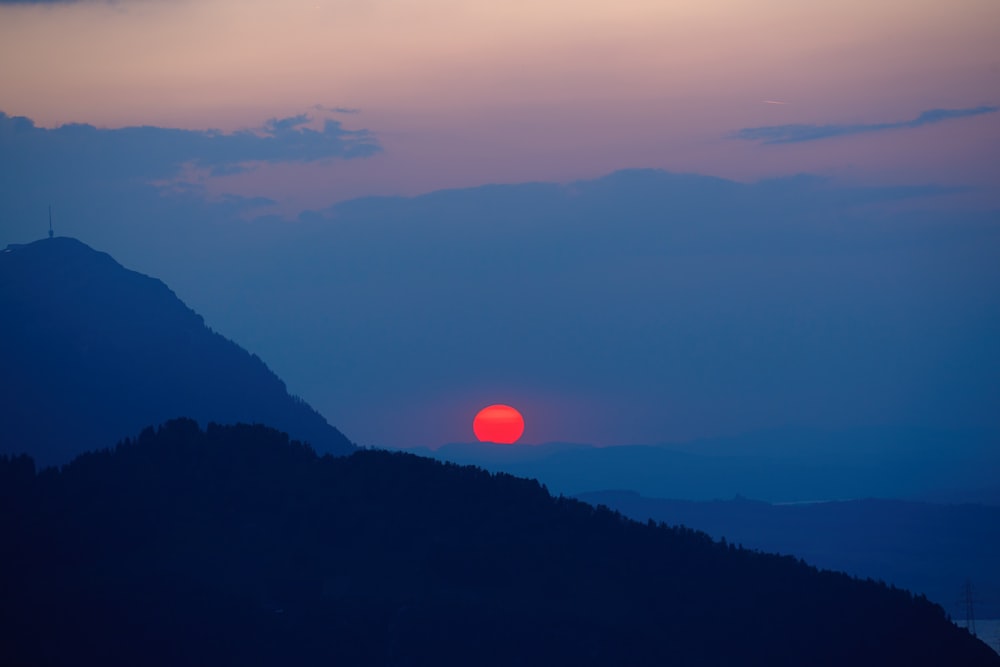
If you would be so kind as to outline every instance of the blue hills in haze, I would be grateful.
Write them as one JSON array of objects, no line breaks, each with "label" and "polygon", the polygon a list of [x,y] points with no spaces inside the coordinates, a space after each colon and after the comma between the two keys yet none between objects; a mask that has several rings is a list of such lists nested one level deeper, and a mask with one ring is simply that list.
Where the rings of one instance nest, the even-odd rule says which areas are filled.
[{"label": "blue hills in haze", "polygon": [[0,422],[3,430],[0,453],[28,452],[41,464],[62,464],[84,451],[107,446],[150,425],[184,415],[204,423],[267,423],[315,446],[321,452],[346,453],[355,449],[352,443],[305,402],[289,394],[283,382],[258,358],[212,330],[159,280],[125,269],[111,257],[71,238],[56,237],[0,251],[0,309],[4,324],[0,329]]},{"label": "blue hills in haze", "polygon": [[984,429],[952,430],[904,427],[869,427],[828,431],[802,428],[779,429],[679,443],[599,447],[572,443],[502,446],[452,442],[436,449],[423,448],[407,450],[441,459],[539,479],[555,492],[571,495],[613,489],[630,489],[650,497],[705,501],[740,496],[771,502],[802,502],[867,498],[896,498],[922,501],[980,503],[1000,506],[1000,485],[995,472],[1000,469],[1000,438],[995,431]]},{"label": "blue hills in haze", "polygon": [[[435,445],[468,437],[466,413],[497,389],[545,407],[545,433],[528,429],[530,439],[624,444],[739,433],[791,425],[837,428],[882,424],[942,428],[997,428],[1000,312],[998,305],[1000,230],[995,209],[952,208],[953,190],[931,186],[855,187],[834,180],[803,176],[748,183],[650,170],[632,170],[585,181],[484,186],[409,197],[359,199],[304,214],[293,225],[228,199],[211,204],[195,193],[179,196],[145,186],[114,189],[60,177],[57,227],[166,282],[216,329],[262,357],[293,388],[355,441],[382,446]],[[41,185],[12,168],[0,177],[1,244],[36,238]],[[465,397],[473,403],[440,423],[419,418]],[[565,406],[565,414],[551,412],[551,399]]]},{"label": "blue hills in haze", "polygon": [[[949,622],[942,607],[903,590],[814,568],[797,559],[744,550],[688,528],[632,521],[614,511],[549,494],[539,482],[399,453],[358,450],[309,406],[292,396],[263,362],[211,330],[160,281],[123,269],[112,258],[72,239],[56,238],[0,252],[0,287],[3,450],[0,459],[0,661],[7,664],[451,664],[537,664],[1000,665],[989,648]],[[545,449],[481,449],[543,460]],[[218,426],[238,422],[268,422],[292,436],[262,425]],[[554,448],[569,454],[590,449],[566,444]],[[148,428],[175,415],[189,416]]]}]

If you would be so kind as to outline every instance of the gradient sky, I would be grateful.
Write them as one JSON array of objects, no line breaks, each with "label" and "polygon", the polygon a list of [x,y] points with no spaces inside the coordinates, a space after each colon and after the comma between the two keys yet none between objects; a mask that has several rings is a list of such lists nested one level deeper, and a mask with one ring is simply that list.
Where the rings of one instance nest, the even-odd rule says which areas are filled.
[{"label": "gradient sky", "polygon": [[[802,423],[834,427],[879,423],[998,427],[997,354],[987,343],[997,331],[997,229],[1000,197],[1000,5],[994,0],[618,2],[427,0],[163,0],[0,2],[0,244],[36,239],[47,204],[55,206],[58,230],[111,253],[131,268],[161,277],[218,330],[250,348],[349,436],[365,444],[427,444],[466,439],[476,406],[505,400],[525,409],[528,439],[651,442]],[[444,189],[536,181],[566,184],[552,192],[515,188],[406,199],[348,202],[367,195],[411,197]],[[636,167],[715,177],[676,182],[664,176],[601,179],[616,170]],[[655,314],[666,299],[679,308],[678,320]],[[610,308],[595,316],[593,295],[602,291]],[[648,361],[658,345],[673,346],[667,356]],[[574,207],[579,196],[606,216]],[[681,232],[677,221],[700,225],[698,233]],[[732,363],[707,367],[712,352]]]},{"label": "gradient sky", "polygon": [[[214,185],[290,200],[291,205],[317,206],[361,194],[405,194],[484,183],[595,177],[619,168],[656,167],[743,179],[803,171],[833,173],[847,177],[997,183],[1000,117],[982,118],[915,134],[897,133],[835,147],[818,145],[778,151],[727,139],[729,133],[748,127],[789,124],[876,123],[906,120],[927,109],[976,107],[1000,102],[1000,8],[994,0],[793,2],[789,0],[607,3],[571,1],[381,0],[126,0],[122,2],[17,3],[0,8],[0,110],[49,126],[75,121],[110,127],[148,124],[192,129],[257,127],[267,118],[317,112],[313,105],[361,110],[341,120],[377,132],[386,154],[366,163],[259,174],[259,179]],[[273,192],[259,193],[267,180]]]}]

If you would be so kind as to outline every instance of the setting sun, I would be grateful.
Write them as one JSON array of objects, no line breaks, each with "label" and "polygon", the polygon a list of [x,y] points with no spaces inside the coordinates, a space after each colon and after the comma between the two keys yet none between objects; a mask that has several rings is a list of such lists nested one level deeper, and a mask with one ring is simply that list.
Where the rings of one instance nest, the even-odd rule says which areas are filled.
[{"label": "setting sun", "polygon": [[473,421],[473,430],[479,442],[488,442],[502,444],[513,444],[520,438],[524,430],[524,419],[520,412],[511,406],[496,404],[487,407],[478,412]]}]

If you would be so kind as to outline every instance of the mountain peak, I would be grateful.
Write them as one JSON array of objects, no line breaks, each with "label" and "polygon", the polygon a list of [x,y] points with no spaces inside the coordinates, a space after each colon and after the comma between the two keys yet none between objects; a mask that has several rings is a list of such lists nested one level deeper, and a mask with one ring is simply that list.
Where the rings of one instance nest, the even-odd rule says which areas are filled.
[{"label": "mountain peak", "polygon": [[5,430],[0,453],[28,451],[43,464],[62,463],[83,450],[106,447],[148,425],[185,415],[204,423],[260,422],[270,424],[324,452],[345,453],[354,446],[301,399],[289,395],[284,384],[261,360],[205,326],[202,317],[189,308],[161,281],[125,268],[108,255],[70,237],[57,237],[8,247],[0,253],[0,310],[11,324],[0,330],[0,346],[9,352],[1,361],[0,416]]},{"label": "mountain peak", "polygon": [[118,264],[111,256],[106,253],[96,250],[85,243],[73,237],[56,236],[27,243],[10,243],[0,254],[0,262],[10,256],[22,261],[32,260],[39,261],[48,261],[54,259],[59,259],[73,261],[103,261]]}]

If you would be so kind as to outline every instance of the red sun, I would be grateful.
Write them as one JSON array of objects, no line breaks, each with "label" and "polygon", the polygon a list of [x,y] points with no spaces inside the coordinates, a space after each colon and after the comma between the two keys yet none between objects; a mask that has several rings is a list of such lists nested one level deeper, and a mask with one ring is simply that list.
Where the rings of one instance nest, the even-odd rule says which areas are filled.
[{"label": "red sun", "polygon": [[524,430],[524,420],[520,412],[514,408],[503,404],[495,404],[482,409],[475,417],[473,423],[473,431],[480,442],[487,442],[503,444],[513,444],[520,438]]}]

